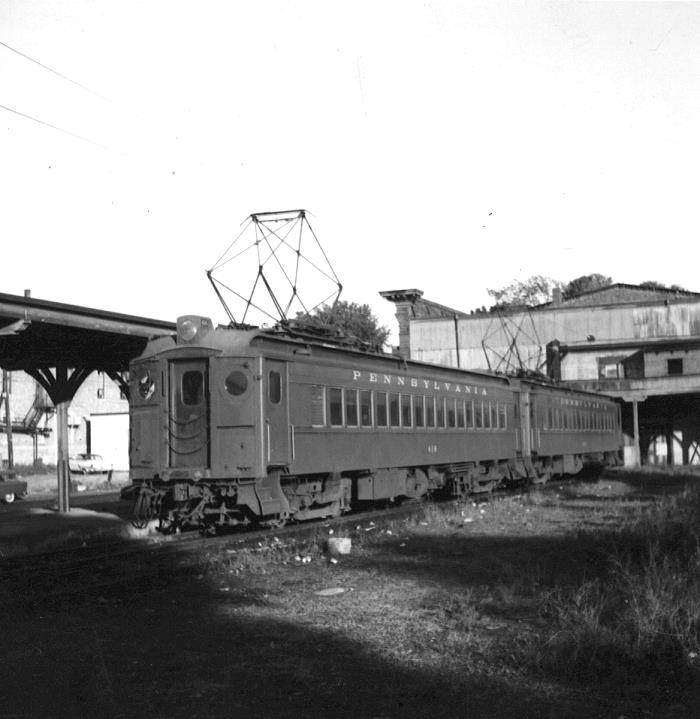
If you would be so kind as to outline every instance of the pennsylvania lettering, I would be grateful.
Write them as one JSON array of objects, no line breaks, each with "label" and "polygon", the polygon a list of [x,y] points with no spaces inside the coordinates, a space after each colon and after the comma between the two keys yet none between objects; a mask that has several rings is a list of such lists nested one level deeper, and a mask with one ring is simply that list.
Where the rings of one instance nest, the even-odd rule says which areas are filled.
[{"label": "pennsylvania lettering", "polygon": [[388,385],[400,387],[403,386],[418,389],[480,395],[488,395],[486,388],[476,386],[458,383],[452,383],[412,377],[370,372],[364,372],[353,369],[353,381],[357,382],[362,381],[384,385]]}]

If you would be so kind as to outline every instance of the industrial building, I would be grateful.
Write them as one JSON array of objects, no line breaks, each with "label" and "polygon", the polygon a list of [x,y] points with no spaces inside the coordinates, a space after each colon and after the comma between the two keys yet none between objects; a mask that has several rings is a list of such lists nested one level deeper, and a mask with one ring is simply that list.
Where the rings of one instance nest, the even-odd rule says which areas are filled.
[{"label": "industrial building", "polygon": [[[56,424],[55,408],[46,391],[34,378],[22,371],[3,372],[4,377],[0,413],[0,457],[6,466],[11,453],[14,465],[29,465],[39,463],[55,466],[57,459]],[[76,393],[68,413],[68,438],[71,455],[81,453],[95,453],[101,455],[107,465],[116,470],[128,470],[128,401],[118,385],[103,373],[93,373],[84,382]],[[8,436],[12,448],[8,447]]]},{"label": "industrial building", "polygon": [[536,372],[580,389],[611,395],[621,401],[626,444],[626,463],[700,463],[700,293],[647,287],[617,283],[564,300],[557,292],[552,302],[532,308],[511,308],[499,311],[466,313],[425,299],[419,289],[393,290],[379,293],[395,305],[399,329],[399,352],[415,360],[506,373]]}]

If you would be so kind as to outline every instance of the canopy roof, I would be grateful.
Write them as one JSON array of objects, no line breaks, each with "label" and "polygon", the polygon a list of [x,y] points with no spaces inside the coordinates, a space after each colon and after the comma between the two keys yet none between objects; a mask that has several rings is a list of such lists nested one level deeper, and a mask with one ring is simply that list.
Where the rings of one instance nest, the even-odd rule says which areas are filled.
[{"label": "canopy roof", "polygon": [[37,299],[0,293],[0,367],[7,370],[25,370],[45,387],[55,404],[71,399],[82,382],[93,370],[103,371],[124,386],[121,373],[127,370],[131,360],[142,352],[149,338],[175,332],[175,323]]}]

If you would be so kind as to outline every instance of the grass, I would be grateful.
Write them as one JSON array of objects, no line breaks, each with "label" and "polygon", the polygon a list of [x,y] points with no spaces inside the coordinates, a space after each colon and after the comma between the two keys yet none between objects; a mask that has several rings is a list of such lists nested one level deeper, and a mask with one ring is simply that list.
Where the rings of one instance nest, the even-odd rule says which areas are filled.
[{"label": "grass", "polygon": [[540,667],[572,681],[606,683],[654,695],[672,695],[690,683],[699,668],[700,642],[700,492],[695,488],[651,506],[638,516],[625,518],[619,527],[601,537],[594,534],[580,537],[593,548],[600,560],[600,567],[594,579],[569,586],[556,586],[545,598],[543,613],[555,628],[545,642],[533,648],[528,658]]},{"label": "grass", "polygon": [[[359,525],[351,534],[353,554],[335,563],[324,551],[324,532],[302,546],[272,540],[254,550],[209,557],[209,571],[216,582],[238,576],[254,583],[270,576],[280,581],[274,592],[280,612],[352,637],[382,655],[458,681],[463,672],[494,675],[510,682],[536,681],[555,695],[564,687],[589,687],[632,702],[678,701],[698,677],[700,647],[700,494],[695,488],[654,501],[631,502],[627,488],[604,482],[567,485],[550,491],[485,503],[456,503],[448,507],[428,504],[419,517],[380,528]],[[314,590],[336,583],[346,589],[337,607],[307,602]]]},{"label": "grass", "polygon": [[[208,548],[179,568],[164,566],[158,582],[127,582],[95,596],[83,585],[63,605],[39,601],[7,625],[2,649],[18,680],[0,688],[5,707],[29,707],[22,716],[88,716],[114,705],[104,686],[128,687],[109,716],[410,717],[644,717],[671,719],[696,716],[700,701],[698,654],[700,619],[699,493],[695,488],[651,496],[648,489],[621,479],[553,485],[537,493],[482,502],[427,503],[419,515],[385,525],[364,521],[342,531],[353,542],[350,555],[333,557],[327,550],[330,528],[319,523],[314,536],[295,541],[273,533],[250,549]],[[100,678],[88,669],[73,676],[66,655],[100,669]],[[32,687],[44,681],[49,699],[43,706]]]}]

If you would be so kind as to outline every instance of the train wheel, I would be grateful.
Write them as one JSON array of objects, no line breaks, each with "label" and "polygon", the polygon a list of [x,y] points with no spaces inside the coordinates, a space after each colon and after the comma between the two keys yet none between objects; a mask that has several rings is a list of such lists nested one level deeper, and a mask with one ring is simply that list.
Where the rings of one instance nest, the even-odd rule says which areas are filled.
[{"label": "train wheel", "polygon": [[286,525],[287,521],[287,517],[279,517],[273,520],[269,520],[262,523],[266,526],[272,529],[277,529],[282,528]]},{"label": "train wheel", "polygon": [[542,473],[537,475],[531,479],[532,485],[543,485],[547,483],[551,478],[551,472],[546,471]]}]

